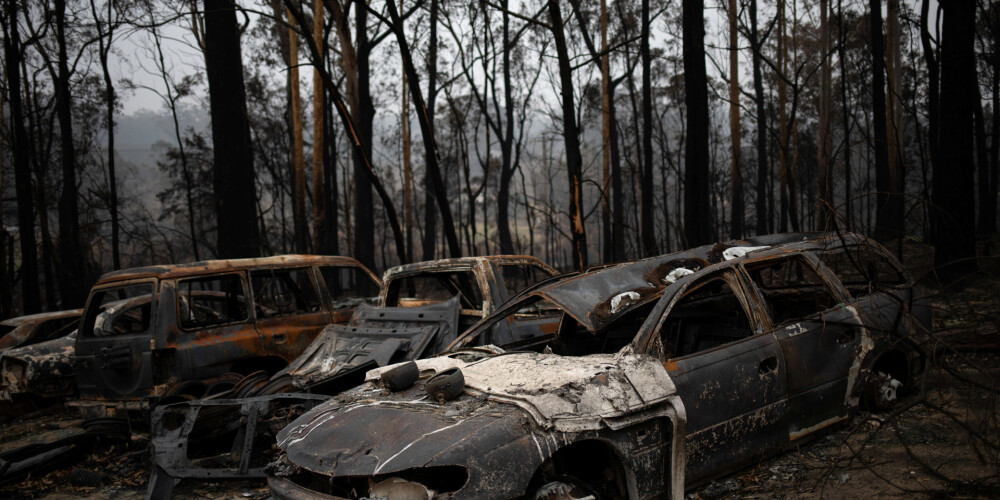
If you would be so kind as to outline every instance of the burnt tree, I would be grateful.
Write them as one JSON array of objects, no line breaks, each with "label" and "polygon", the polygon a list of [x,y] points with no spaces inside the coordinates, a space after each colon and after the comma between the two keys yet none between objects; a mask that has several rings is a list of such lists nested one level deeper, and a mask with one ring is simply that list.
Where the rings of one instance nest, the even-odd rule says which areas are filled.
[{"label": "burnt tree", "polygon": [[951,282],[976,270],[974,229],[975,217],[974,209],[973,132],[973,117],[976,95],[970,88],[976,81],[974,46],[975,26],[975,2],[950,0],[942,3],[943,15],[941,66],[941,100],[950,103],[940,109],[940,128],[939,161],[933,165],[933,182],[931,222],[932,239],[935,249],[934,263],[943,282]]},{"label": "burnt tree", "polygon": [[217,223],[217,245],[219,258],[254,257],[259,255],[259,229],[257,223],[253,160],[250,132],[247,114],[239,33],[234,4],[228,0],[204,0],[205,17],[205,61],[209,86],[214,158],[213,182]]},{"label": "burnt tree", "polygon": [[713,239],[712,222],[709,204],[709,167],[710,161],[708,144],[709,128],[708,98],[704,43],[704,0],[684,0],[682,8],[683,40],[683,55],[687,138],[685,151],[684,200],[684,233],[689,247],[710,243]]}]

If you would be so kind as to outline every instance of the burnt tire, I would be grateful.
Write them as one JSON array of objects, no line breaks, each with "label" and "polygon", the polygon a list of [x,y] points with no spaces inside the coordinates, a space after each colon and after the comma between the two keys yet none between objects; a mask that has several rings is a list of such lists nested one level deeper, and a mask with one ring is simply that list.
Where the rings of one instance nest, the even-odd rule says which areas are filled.
[{"label": "burnt tire", "polygon": [[600,500],[600,497],[595,490],[581,480],[571,476],[562,476],[548,482],[540,486],[529,498],[536,500]]},{"label": "burnt tire", "polygon": [[898,403],[900,393],[903,383],[890,374],[880,371],[869,373],[862,392],[862,398],[865,408],[873,412],[884,412],[893,409]]}]

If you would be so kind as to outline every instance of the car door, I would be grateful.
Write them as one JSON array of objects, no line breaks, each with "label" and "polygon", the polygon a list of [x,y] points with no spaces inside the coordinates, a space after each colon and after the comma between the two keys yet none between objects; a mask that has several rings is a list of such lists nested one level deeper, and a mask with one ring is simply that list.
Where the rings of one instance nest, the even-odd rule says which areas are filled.
[{"label": "car door", "polygon": [[659,334],[667,359],[664,364],[674,383],[687,413],[687,481],[696,481],[735,467],[767,451],[784,445],[787,441],[785,415],[787,408],[785,366],[779,345],[771,334],[764,333],[758,318],[756,297],[747,293],[743,277],[733,269],[726,268],[696,279],[680,290],[662,299],[675,302],[665,312],[659,324]]},{"label": "car door", "polygon": [[861,323],[855,309],[845,305],[846,295],[839,283],[827,279],[819,262],[807,254],[798,254],[745,264],[745,269],[764,303],[785,361],[788,397],[788,431],[790,439],[794,440],[845,418],[849,375],[862,339]]},{"label": "car door", "polygon": [[355,308],[360,304],[365,303],[376,306],[380,290],[380,283],[370,275],[362,268],[355,266],[338,266],[332,265],[319,267],[319,274],[325,288],[329,307],[331,311],[331,322],[335,324],[345,324],[350,320]]},{"label": "car door", "polygon": [[324,326],[331,323],[331,316],[319,294],[316,280],[311,268],[251,269],[249,274],[252,289],[255,315],[255,327],[260,336],[263,349],[262,355],[279,357],[289,362],[298,356],[316,337]]},{"label": "car door", "polygon": [[102,287],[95,287],[90,295],[75,343],[76,369],[78,387],[81,394],[114,397],[126,396],[150,390],[154,386],[151,346],[157,317],[163,314],[157,310],[156,290],[158,283],[154,280],[134,280]]}]

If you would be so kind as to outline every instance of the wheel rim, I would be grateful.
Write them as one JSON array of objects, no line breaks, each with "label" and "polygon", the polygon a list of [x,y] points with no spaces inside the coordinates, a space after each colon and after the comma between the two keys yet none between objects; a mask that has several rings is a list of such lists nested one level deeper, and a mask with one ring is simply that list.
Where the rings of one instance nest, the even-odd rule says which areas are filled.
[{"label": "wheel rim", "polygon": [[562,481],[553,481],[545,484],[538,489],[535,494],[534,500],[597,500],[597,496],[586,486],[571,480],[566,480]]}]

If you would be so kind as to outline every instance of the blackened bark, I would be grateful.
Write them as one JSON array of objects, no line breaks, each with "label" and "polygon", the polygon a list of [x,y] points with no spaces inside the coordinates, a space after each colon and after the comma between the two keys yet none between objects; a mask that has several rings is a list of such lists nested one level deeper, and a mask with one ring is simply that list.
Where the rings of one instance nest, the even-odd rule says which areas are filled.
[{"label": "blackened bark", "polygon": [[[370,60],[371,46],[367,31],[367,8],[363,2],[357,2],[355,6],[355,34],[357,85],[350,97],[352,114],[362,147],[365,153],[364,158],[370,159],[372,155],[373,125],[375,112],[370,89]],[[354,242],[354,257],[370,268],[376,268],[374,236],[375,225],[374,220],[374,206],[372,194],[372,182],[368,170],[369,166],[363,158],[354,154],[355,207],[354,220],[355,237]]]},{"label": "blackened bark", "polygon": [[713,239],[711,213],[709,205],[709,164],[710,160],[708,146],[709,124],[707,84],[704,44],[704,0],[684,0],[682,8],[685,102],[687,110],[687,140],[685,150],[684,208],[685,234],[687,246],[696,246],[710,243]]},{"label": "blackened bark", "polygon": [[[651,63],[649,41],[649,0],[641,0],[641,16],[640,52],[643,70],[642,85],[642,121],[642,184],[640,192],[641,200],[641,236],[643,251],[643,256],[652,256],[657,254],[657,248],[654,229],[653,202],[654,191],[653,176],[652,139],[653,121],[652,114]],[[666,229],[667,221],[663,221]]]},{"label": "blackened bark", "polygon": [[940,139],[940,162],[934,165],[931,222],[936,265],[941,282],[949,283],[976,270],[974,228],[975,196],[973,162],[973,116],[976,93],[970,92],[970,87],[976,80],[974,45],[976,4],[972,2],[951,0],[942,3],[943,13],[941,68],[941,97],[950,104],[941,108]]},{"label": "blackened bark", "polygon": [[22,108],[20,76],[21,45],[18,29],[18,2],[9,2],[7,17],[0,16],[4,23],[4,49],[8,87],[8,97],[13,133],[11,145],[15,172],[15,187],[18,211],[18,228],[20,244],[20,274],[23,314],[41,313],[41,301],[38,277],[38,265],[35,235],[30,159],[29,155],[31,148],[24,125],[24,113]]},{"label": "blackened bark", "polygon": [[[615,98],[616,83],[609,85],[608,92],[610,122],[610,159],[612,227],[612,251],[611,262],[620,262],[625,260],[625,240],[624,201],[623,194],[621,157],[618,144],[618,137]],[[665,221],[667,231],[670,232],[669,221]]]},{"label": "blackened bark", "polygon": [[890,176],[888,158],[885,83],[885,53],[882,29],[881,0],[869,0],[869,11],[871,42],[872,72],[873,139],[875,158],[874,164],[876,175],[876,224],[874,237],[883,242],[899,237],[896,231],[896,221],[891,219],[903,215],[892,213],[890,202]]},{"label": "blackened bark", "polygon": [[[109,72],[108,59],[113,37],[114,24],[113,15],[114,2],[108,2],[107,33],[102,29],[103,21],[100,20],[94,1],[92,0],[90,5],[98,33],[98,53],[107,95],[105,100],[106,108],[106,118],[108,133],[107,141],[108,159],[108,177],[110,190],[108,207],[111,216],[112,242],[112,263],[114,271],[120,269],[119,218],[117,206],[117,182],[116,177],[114,135],[115,128],[114,113],[116,98],[114,86]],[[108,39],[106,44],[104,40],[106,35]]]},{"label": "blackened bark", "polygon": [[204,0],[206,73],[208,77],[212,123],[214,162],[213,182],[217,223],[217,239],[218,255],[222,258],[253,257],[260,255],[259,230],[256,220],[254,172],[251,140],[246,106],[240,43],[234,4],[227,0]]},{"label": "blackened bark", "polygon": [[582,159],[579,140],[579,130],[576,121],[572,77],[572,68],[568,53],[560,7],[558,0],[548,0],[548,7],[550,26],[557,52],[560,82],[561,104],[566,163],[569,185],[569,210],[573,265],[575,269],[582,269],[588,265],[587,244],[582,203]]},{"label": "blackened bark", "polygon": [[768,234],[768,223],[770,219],[768,208],[768,192],[767,187],[769,182],[768,167],[767,130],[767,115],[765,111],[764,94],[761,70],[761,43],[759,39],[757,17],[757,0],[751,0],[749,14],[750,18],[753,79],[757,120],[756,146],[757,152],[756,221],[756,234]]},{"label": "blackened bark", "polygon": [[514,254],[513,241],[509,227],[509,217],[508,212],[510,197],[510,183],[514,173],[512,149],[514,138],[514,105],[511,85],[510,48],[510,18],[508,8],[508,0],[504,0],[502,13],[503,49],[504,115],[504,129],[501,134],[498,129],[498,137],[501,147],[501,164],[497,204],[497,230],[501,254]]},{"label": "blackened bark", "polygon": [[975,140],[976,152],[976,163],[978,175],[978,191],[979,209],[977,233],[982,236],[987,236],[996,233],[996,197],[991,195],[991,187],[995,182],[992,176],[991,168],[986,140],[985,124],[982,106],[981,97],[979,97],[978,84],[974,82],[972,91],[976,97],[976,103],[974,107]]},{"label": "blackened bark", "polygon": [[850,110],[848,106],[846,59],[845,54],[846,37],[845,20],[842,0],[838,0],[838,11],[839,15],[838,32],[839,36],[838,55],[841,73],[841,107],[843,119],[843,135],[846,146],[843,148],[844,160],[846,220],[846,229],[849,231],[853,230],[853,198],[851,163],[852,149],[850,145],[851,129]]},{"label": "blackened bark", "polygon": [[[432,0],[431,5],[430,28],[427,61],[428,82],[427,101],[426,105],[430,123],[434,123],[435,103],[437,92],[437,59],[438,39],[437,34],[438,0]],[[425,226],[424,238],[422,244],[422,254],[424,260],[431,260],[435,258],[435,254],[437,227],[437,213],[433,208],[435,201],[435,190],[433,177],[429,172],[425,172],[424,179],[425,199],[424,197]]]},{"label": "blackened bark", "polygon": [[61,305],[64,309],[74,308],[82,306],[90,285],[87,275],[80,242],[76,176],[75,149],[73,139],[72,114],[72,104],[69,83],[70,76],[65,35],[65,0],[55,0],[56,36],[58,55],[58,71],[53,80],[56,94],[56,108],[60,132],[60,145],[62,173],[61,193],[58,205],[58,222],[59,232],[57,243],[59,258],[59,282]]},{"label": "blackened bark", "polygon": [[335,127],[333,120],[333,109],[329,92],[324,86],[324,103],[323,107],[325,116],[324,123],[324,144],[325,152],[323,160],[324,166],[324,190],[325,194],[324,201],[325,205],[324,229],[323,233],[325,242],[325,249],[332,255],[340,255],[339,238],[339,194],[337,174],[337,143]]}]

